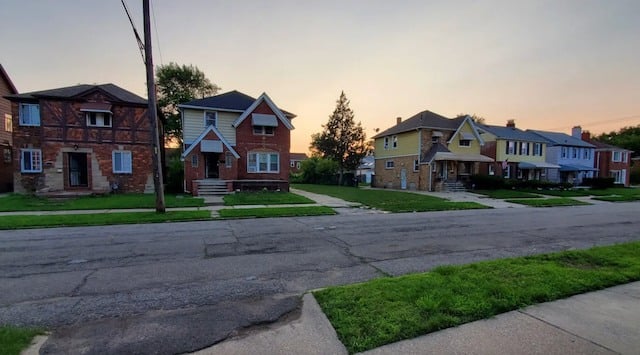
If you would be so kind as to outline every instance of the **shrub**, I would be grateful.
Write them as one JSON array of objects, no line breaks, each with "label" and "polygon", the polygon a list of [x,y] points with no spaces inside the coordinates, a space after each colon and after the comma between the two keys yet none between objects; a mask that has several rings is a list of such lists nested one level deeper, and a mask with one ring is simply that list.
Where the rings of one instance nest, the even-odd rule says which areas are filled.
[{"label": "shrub", "polygon": [[589,186],[594,189],[604,189],[613,187],[615,182],[615,179],[611,177],[604,178],[600,177],[596,177],[598,178],[587,178],[583,179],[582,185]]},{"label": "shrub", "polygon": [[476,189],[487,190],[491,190],[502,189],[506,187],[505,181],[502,177],[498,176],[482,175],[473,175],[469,178],[471,183]]},{"label": "shrub", "polygon": [[177,157],[173,157],[169,158],[167,170],[167,178],[165,184],[165,188],[166,192],[171,193],[182,193],[183,191],[184,170],[184,166],[179,156]]},{"label": "shrub", "polygon": [[316,157],[312,157],[302,162],[300,176],[303,183],[324,184],[337,184],[336,174],[338,170],[338,163],[332,160]]}]

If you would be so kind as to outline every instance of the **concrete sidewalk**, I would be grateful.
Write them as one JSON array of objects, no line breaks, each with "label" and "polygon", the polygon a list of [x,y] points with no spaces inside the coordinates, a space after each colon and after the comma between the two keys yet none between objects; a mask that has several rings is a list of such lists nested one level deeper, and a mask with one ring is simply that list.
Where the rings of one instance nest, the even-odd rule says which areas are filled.
[{"label": "concrete sidewalk", "polygon": [[[490,319],[477,321],[412,339],[383,346],[363,353],[371,354],[525,354],[638,354],[640,347],[640,281],[552,302],[545,303],[502,314]],[[193,353],[199,355],[232,354],[254,354],[258,350],[262,354],[347,354],[346,350],[312,295],[305,294],[301,316],[296,320],[260,331],[254,331],[239,337],[227,340],[212,347]]]}]

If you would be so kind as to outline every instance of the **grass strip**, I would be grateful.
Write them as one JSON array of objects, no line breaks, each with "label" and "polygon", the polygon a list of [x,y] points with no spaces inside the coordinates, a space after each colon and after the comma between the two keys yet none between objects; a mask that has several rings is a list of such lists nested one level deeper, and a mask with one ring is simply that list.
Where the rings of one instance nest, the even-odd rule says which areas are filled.
[{"label": "grass strip", "polygon": [[629,243],[583,250],[482,262],[460,266],[449,266],[439,267],[430,272],[391,278],[382,278],[359,284],[329,288],[314,292],[315,297],[350,353],[360,352],[394,342],[415,337],[535,304],[564,298],[574,295],[640,280],[640,242]]},{"label": "grass strip", "polygon": [[602,189],[593,189],[589,190],[589,194],[597,196],[609,196],[613,195],[624,196],[640,196],[640,188],[633,188],[617,187],[612,188]]},{"label": "grass strip", "polygon": [[236,192],[236,193],[224,196],[224,201],[226,206],[243,205],[267,205],[290,204],[309,204],[314,203],[314,201],[299,195],[287,192]]},{"label": "grass strip", "polygon": [[257,218],[280,217],[314,216],[323,215],[333,215],[337,213],[331,208],[324,206],[310,206],[306,207],[285,207],[263,208],[247,208],[227,209],[223,209],[219,211],[220,218]]},{"label": "grass strip", "polygon": [[86,214],[56,215],[22,215],[0,216],[0,229],[18,229],[31,228],[54,227],[87,226],[129,224],[170,222],[211,219],[210,211],[204,210],[200,211],[169,211],[165,213],[147,212],[142,212]]},{"label": "grass strip", "polygon": [[640,201],[640,195],[614,195],[612,196],[602,196],[594,197],[591,199],[598,200],[612,202],[623,202]]},{"label": "grass strip", "polygon": [[503,199],[524,198],[539,198],[540,196],[536,194],[519,190],[513,190],[500,189],[496,190],[474,190],[469,192],[480,194],[496,199]]},{"label": "grass strip", "polygon": [[[145,208],[155,208],[155,195],[151,194],[115,194],[88,196],[59,200],[20,194],[10,194],[12,195],[0,198],[0,212],[19,211],[47,211],[70,210],[120,209]],[[204,200],[201,198],[196,198],[189,196],[167,194],[165,197],[165,204],[167,208],[178,207],[200,207],[204,206]]]},{"label": "grass strip", "polygon": [[540,190],[534,189],[520,190],[524,191],[537,194],[560,197],[575,197],[590,196],[590,190],[563,190],[541,189]]},{"label": "grass strip", "polygon": [[590,203],[584,202],[569,198],[559,197],[560,198],[536,199],[510,199],[504,200],[507,202],[521,204],[534,207],[548,207],[569,206],[590,205]]},{"label": "grass strip", "polygon": [[0,355],[19,355],[23,349],[27,348],[31,343],[32,339],[37,335],[44,334],[40,330],[28,328],[21,328],[9,326],[0,326]]},{"label": "grass strip", "polygon": [[381,210],[392,212],[412,212],[435,211],[490,208],[489,207],[473,202],[451,202],[445,199],[421,194],[405,192],[371,189],[364,189],[352,187],[325,185],[297,184],[293,187],[303,190],[315,193],[328,195],[348,201],[355,202]]}]

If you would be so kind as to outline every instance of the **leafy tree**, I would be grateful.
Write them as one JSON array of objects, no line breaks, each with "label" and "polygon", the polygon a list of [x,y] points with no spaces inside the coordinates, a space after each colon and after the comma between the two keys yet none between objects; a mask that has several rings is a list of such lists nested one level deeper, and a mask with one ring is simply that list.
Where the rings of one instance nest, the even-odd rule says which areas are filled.
[{"label": "leafy tree", "polygon": [[158,99],[158,104],[165,119],[165,140],[176,140],[181,143],[182,137],[182,127],[181,116],[178,110],[178,105],[192,100],[198,98],[214,95],[220,90],[220,87],[210,81],[203,72],[193,65],[180,65],[172,62],[166,65],[158,66],[156,70],[156,80]]},{"label": "leafy tree", "polygon": [[304,183],[310,183],[331,184],[335,176],[339,169],[338,164],[334,160],[321,158],[322,157],[314,156],[304,160],[301,165],[301,178]]},{"label": "leafy tree", "polygon": [[484,117],[474,114],[467,114],[461,113],[456,116],[456,118],[463,118],[467,116],[470,116],[473,121],[477,124],[484,124],[486,123],[486,119]]},{"label": "leafy tree", "polygon": [[367,154],[369,148],[366,142],[366,135],[360,122],[355,123],[353,110],[348,106],[350,102],[347,98],[343,91],[337,101],[336,107],[326,124],[322,126],[324,131],[312,135],[311,148],[315,155],[324,158],[334,160],[338,165],[339,178],[338,183],[342,183],[342,179],[343,175],[346,171],[355,170],[363,157]]},{"label": "leafy tree", "polygon": [[631,150],[634,152],[633,155],[636,156],[640,155],[640,125],[635,126],[631,126],[622,128],[618,131],[613,131],[608,133],[604,133],[600,135],[595,137],[595,139],[601,142],[613,145],[619,147]]}]

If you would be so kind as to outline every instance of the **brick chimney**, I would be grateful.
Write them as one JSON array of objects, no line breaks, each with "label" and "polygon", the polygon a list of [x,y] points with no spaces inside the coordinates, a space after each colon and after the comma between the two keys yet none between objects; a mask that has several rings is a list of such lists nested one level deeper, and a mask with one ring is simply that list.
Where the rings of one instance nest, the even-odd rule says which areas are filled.
[{"label": "brick chimney", "polygon": [[581,126],[574,126],[572,129],[572,137],[581,139],[582,131]]},{"label": "brick chimney", "polygon": [[591,140],[591,136],[589,131],[583,131],[581,134],[581,139],[584,141],[590,142]]},{"label": "brick chimney", "polygon": [[516,127],[515,122],[515,120],[513,119],[509,119],[507,122],[506,127],[513,128],[515,128]]},{"label": "brick chimney", "polygon": [[397,125],[401,123],[402,121],[402,117],[397,117],[396,120],[397,122],[396,123]]}]

